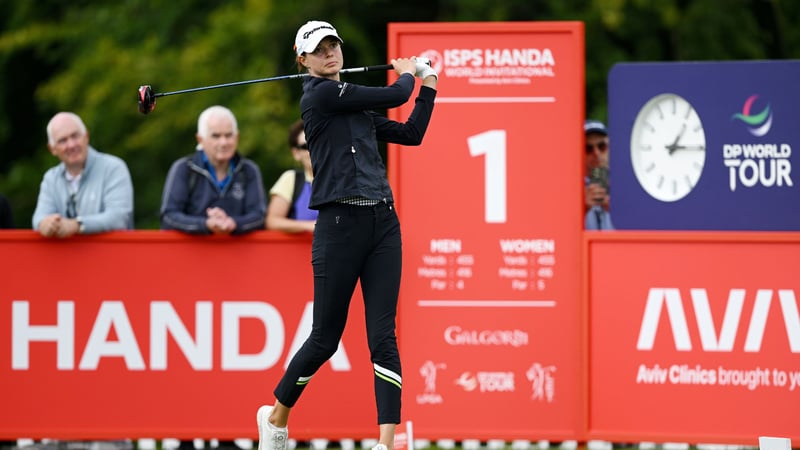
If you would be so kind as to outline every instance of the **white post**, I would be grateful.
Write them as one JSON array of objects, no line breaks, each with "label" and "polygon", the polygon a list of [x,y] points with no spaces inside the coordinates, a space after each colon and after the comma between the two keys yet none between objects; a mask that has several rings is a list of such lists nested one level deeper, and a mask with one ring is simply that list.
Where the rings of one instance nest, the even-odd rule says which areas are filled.
[{"label": "white post", "polygon": [[760,450],[791,450],[791,440],[788,438],[772,437],[760,436],[759,439],[759,446]]}]

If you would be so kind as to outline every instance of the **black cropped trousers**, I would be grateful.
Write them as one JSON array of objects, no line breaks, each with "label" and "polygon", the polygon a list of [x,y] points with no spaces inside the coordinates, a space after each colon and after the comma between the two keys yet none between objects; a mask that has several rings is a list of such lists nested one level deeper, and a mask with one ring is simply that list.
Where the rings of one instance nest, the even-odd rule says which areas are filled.
[{"label": "black cropped trousers", "polygon": [[312,262],[314,278],[313,322],[311,334],[294,356],[274,392],[277,399],[286,406],[293,407],[314,374],[336,351],[347,321],[350,302],[358,281],[360,280],[364,303],[367,338],[374,374],[374,386],[378,424],[400,424],[402,375],[396,336],[396,316],[402,264],[402,241],[399,221],[392,203],[381,202],[374,206],[358,206],[335,202],[321,206],[315,227],[312,246]]}]

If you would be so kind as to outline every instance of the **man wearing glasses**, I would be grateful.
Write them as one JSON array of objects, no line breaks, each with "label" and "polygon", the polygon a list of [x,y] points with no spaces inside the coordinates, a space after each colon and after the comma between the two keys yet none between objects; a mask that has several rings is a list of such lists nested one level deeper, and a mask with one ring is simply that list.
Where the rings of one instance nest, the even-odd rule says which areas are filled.
[{"label": "man wearing glasses", "polygon": [[89,145],[89,134],[85,125],[79,116],[70,112],[58,112],[49,122],[46,129],[50,152],[60,160],[60,164],[49,169],[43,177],[35,211],[32,219],[33,227],[46,237],[64,238],[77,234],[89,234],[133,228],[133,189],[131,177],[126,163],[118,157],[100,152]]},{"label": "man wearing glasses", "polygon": [[586,145],[584,160],[585,164],[584,182],[585,186],[584,204],[585,216],[585,230],[613,230],[614,228],[609,211],[609,140],[607,130],[603,122],[596,120],[586,120],[584,124],[585,139]]}]

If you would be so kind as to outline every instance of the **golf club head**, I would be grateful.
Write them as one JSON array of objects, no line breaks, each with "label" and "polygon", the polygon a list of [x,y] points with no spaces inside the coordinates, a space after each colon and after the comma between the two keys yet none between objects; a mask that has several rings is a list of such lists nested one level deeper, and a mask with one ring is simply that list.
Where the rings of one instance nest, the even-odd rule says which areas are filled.
[{"label": "golf club head", "polygon": [[143,114],[148,114],[154,110],[156,101],[151,86],[148,85],[144,85],[139,87],[137,101],[138,99],[138,107],[139,111]]}]

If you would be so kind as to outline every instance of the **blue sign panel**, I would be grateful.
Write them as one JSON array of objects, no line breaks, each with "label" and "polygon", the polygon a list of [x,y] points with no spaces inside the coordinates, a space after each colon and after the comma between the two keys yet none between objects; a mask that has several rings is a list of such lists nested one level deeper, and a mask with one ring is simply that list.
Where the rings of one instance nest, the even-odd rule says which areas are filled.
[{"label": "blue sign panel", "polygon": [[632,63],[614,65],[609,74],[609,112],[611,212],[615,226],[620,229],[669,230],[800,230],[800,191],[798,174],[793,171],[800,147],[800,61],[753,61],[749,62]]}]

